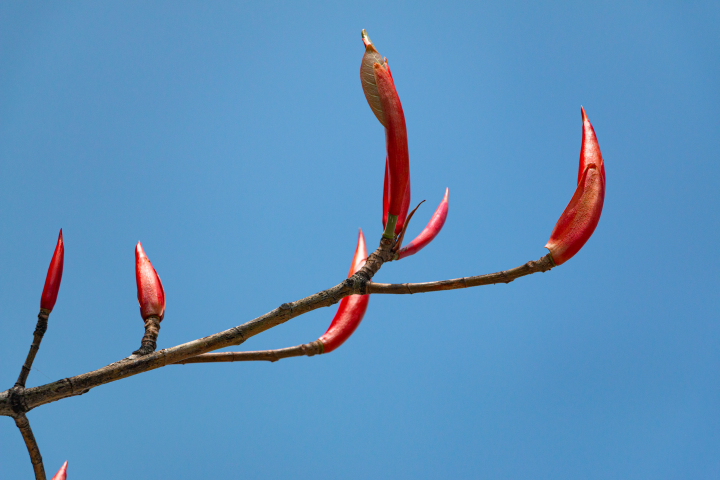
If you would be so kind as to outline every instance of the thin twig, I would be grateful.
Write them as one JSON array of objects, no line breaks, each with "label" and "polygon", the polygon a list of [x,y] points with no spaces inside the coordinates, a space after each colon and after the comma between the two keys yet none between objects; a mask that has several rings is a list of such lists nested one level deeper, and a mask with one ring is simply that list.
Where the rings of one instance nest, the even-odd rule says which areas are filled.
[{"label": "thin twig", "polygon": [[274,362],[284,358],[304,356],[312,356],[323,353],[323,345],[319,340],[311,343],[279,349],[259,351],[208,353],[189,358],[175,363],[177,364],[206,363],[226,362],[249,361],[267,361]]},{"label": "thin twig", "polygon": [[47,329],[49,315],[48,311],[41,309],[38,315],[38,319],[33,336],[33,341],[30,347],[30,350],[22,367],[18,379],[15,384],[16,387],[24,387],[36,355],[39,349],[40,344]]},{"label": "thin twig", "polygon": [[46,476],[42,459],[38,446],[28,420],[24,414],[19,414],[14,419],[17,426],[25,442],[34,470],[36,480],[46,480]]},{"label": "thin twig", "polygon": [[484,285],[503,283],[509,283],[520,277],[535,273],[548,271],[554,267],[549,254],[536,261],[531,261],[521,266],[509,270],[483,275],[431,282],[419,283],[386,284],[371,282],[366,283],[366,294],[412,294],[466,288]]}]

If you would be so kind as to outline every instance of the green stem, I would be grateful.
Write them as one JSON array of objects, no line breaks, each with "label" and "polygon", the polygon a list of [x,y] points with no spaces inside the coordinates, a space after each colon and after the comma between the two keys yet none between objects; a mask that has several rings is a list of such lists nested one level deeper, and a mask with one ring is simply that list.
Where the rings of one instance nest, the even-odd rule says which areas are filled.
[{"label": "green stem", "polygon": [[395,234],[394,231],[397,223],[398,217],[397,215],[388,215],[388,218],[385,230],[382,236],[389,239],[394,239]]}]

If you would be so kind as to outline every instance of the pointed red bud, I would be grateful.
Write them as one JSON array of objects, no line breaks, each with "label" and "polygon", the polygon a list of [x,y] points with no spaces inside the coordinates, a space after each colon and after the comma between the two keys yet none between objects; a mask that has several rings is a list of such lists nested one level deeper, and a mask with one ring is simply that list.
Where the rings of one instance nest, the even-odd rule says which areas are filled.
[{"label": "pointed red bud", "polygon": [[414,254],[418,252],[432,241],[438,235],[445,223],[447,217],[448,209],[449,190],[447,187],[445,195],[427,225],[417,237],[408,244],[399,250],[398,255],[398,260]]},{"label": "pointed red bud", "polygon": [[56,476],[53,476],[51,480],[66,480],[67,476],[67,470],[68,462],[66,461],[61,467],[55,475]]},{"label": "pointed red bud", "polygon": [[[323,353],[328,353],[336,349],[344,343],[352,334],[356,329],[364,316],[369,300],[369,295],[352,295],[341,299],[339,304],[339,308],[328,329],[318,340],[323,344]],[[367,253],[364,236],[361,229],[358,236],[358,242],[351,266],[348,276],[348,278],[362,268],[367,258]]]},{"label": "pointed red bud", "polygon": [[409,193],[407,199],[405,198],[410,180],[409,160],[407,134],[404,112],[392,78],[386,66],[377,63],[373,65],[379,96],[386,122],[386,140],[388,172],[388,217],[397,217],[397,222],[394,231],[395,235],[401,231],[408,209],[403,210],[403,204],[406,200],[409,207]]},{"label": "pointed red bud", "polygon": [[587,117],[582,106],[581,111],[583,119],[583,134],[580,158],[580,174],[576,190],[571,200],[552,231],[551,236],[545,247],[549,250],[555,265],[560,265],[574,256],[584,245],[593,233],[599,221],[602,211],[605,193],[605,174],[604,163],[594,130]]},{"label": "pointed red bud", "polygon": [[51,261],[49,267],[41,298],[41,309],[51,312],[56,302],[62,278],[64,259],[64,246],[61,228],[55,250]]},{"label": "pointed red bud", "polygon": [[140,242],[138,242],[135,252],[135,264],[137,288],[137,296],[140,307],[141,315],[144,320],[153,315],[162,320],[164,316],[165,306],[165,296],[163,287],[160,279],[144,251]]}]

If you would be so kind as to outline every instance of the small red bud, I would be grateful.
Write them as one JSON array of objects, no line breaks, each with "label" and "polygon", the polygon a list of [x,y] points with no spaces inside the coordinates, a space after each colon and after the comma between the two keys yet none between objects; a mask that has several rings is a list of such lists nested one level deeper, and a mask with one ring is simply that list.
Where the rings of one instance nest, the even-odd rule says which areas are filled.
[{"label": "small red bud", "polygon": [[65,461],[65,462],[58,471],[52,478],[51,480],[66,480],[67,476],[67,471],[68,461]]},{"label": "small red bud", "polygon": [[[351,295],[340,300],[338,310],[325,334],[318,339],[323,345],[323,353],[328,353],[340,347],[352,334],[356,329],[364,316],[369,300],[369,295]],[[350,277],[363,267],[367,258],[367,253],[364,236],[361,229],[358,236],[358,242],[349,273],[347,277]]]},{"label": "small red bud", "polygon": [[144,251],[140,242],[138,242],[135,252],[135,264],[137,288],[137,296],[140,307],[141,315],[144,320],[153,315],[162,320],[164,316],[165,306],[165,296],[163,287],[160,279]]},{"label": "small red bud", "polygon": [[449,188],[446,189],[445,195],[427,225],[417,237],[405,246],[400,249],[398,253],[398,260],[414,254],[429,244],[438,234],[444,226],[448,212],[448,208]]},{"label": "small red bud", "polygon": [[576,190],[571,200],[552,231],[551,236],[545,247],[549,250],[554,263],[559,266],[574,256],[584,245],[593,233],[599,221],[603,207],[605,191],[605,174],[604,163],[593,127],[590,123],[582,106],[581,111],[583,119],[583,132],[579,168],[579,177]]},{"label": "small red bud", "polygon": [[41,298],[41,309],[51,312],[56,302],[62,278],[64,259],[64,246],[61,228],[55,250],[51,261],[49,267]]}]

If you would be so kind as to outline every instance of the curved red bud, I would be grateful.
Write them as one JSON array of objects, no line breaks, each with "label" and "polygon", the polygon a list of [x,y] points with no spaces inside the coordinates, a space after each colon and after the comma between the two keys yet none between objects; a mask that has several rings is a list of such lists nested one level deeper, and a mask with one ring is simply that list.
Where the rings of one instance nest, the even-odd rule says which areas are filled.
[{"label": "curved red bud", "polygon": [[66,480],[67,476],[67,471],[68,461],[65,461],[65,462],[58,471],[52,478],[51,480]]},{"label": "curved red bud", "polygon": [[366,31],[362,29],[362,38],[366,49],[362,59],[360,73],[361,82],[364,94],[368,103],[376,117],[383,126],[387,126],[379,97],[373,66],[376,63],[383,64],[383,58],[377,51],[367,35]]},{"label": "curved red bud", "polygon": [[140,307],[141,315],[144,320],[151,316],[157,316],[161,321],[163,318],[166,304],[164,290],[160,279],[144,251],[140,242],[138,242],[135,252],[135,264],[137,288],[137,296]]},{"label": "curved red bud", "polygon": [[390,73],[383,65],[376,62],[373,66],[379,95],[386,122],[386,140],[388,171],[389,176],[388,187],[388,217],[397,217],[394,233],[397,234],[401,231],[407,211],[403,215],[403,204],[406,200],[409,208],[409,194],[407,190],[410,179],[407,131],[403,109]]},{"label": "curved red bud", "polygon": [[[369,300],[369,295],[352,295],[341,299],[338,310],[331,323],[327,331],[318,339],[323,345],[323,353],[328,353],[340,347],[353,333],[361,321],[366,311]],[[348,278],[355,273],[364,265],[367,257],[367,253],[364,236],[361,229],[358,236],[358,242],[349,273]]]},{"label": "curved red bud", "polygon": [[429,221],[427,225],[417,237],[408,244],[399,250],[398,255],[398,260],[409,256],[415,254],[431,242],[438,235],[445,223],[447,217],[448,209],[449,190],[447,187],[444,197]]},{"label": "curved red bud", "polygon": [[582,108],[583,122],[583,137],[580,161],[581,174],[574,195],[555,226],[545,247],[550,251],[554,263],[559,266],[574,256],[584,245],[591,236],[599,221],[602,211],[605,193],[605,174],[604,163],[594,131]]},{"label": "curved red bud", "polygon": [[62,278],[64,259],[64,246],[61,228],[55,250],[47,273],[46,279],[41,297],[41,309],[51,312],[56,302]]}]

